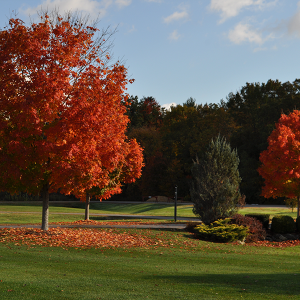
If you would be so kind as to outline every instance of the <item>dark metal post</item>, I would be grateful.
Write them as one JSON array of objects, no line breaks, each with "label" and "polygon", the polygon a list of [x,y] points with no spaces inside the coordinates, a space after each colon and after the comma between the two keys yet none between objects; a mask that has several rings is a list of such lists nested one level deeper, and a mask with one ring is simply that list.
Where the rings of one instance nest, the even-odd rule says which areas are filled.
[{"label": "dark metal post", "polygon": [[174,205],[175,203],[174,208],[174,219],[176,223],[177,221],[177,184],[175,187],[175,201]]}]

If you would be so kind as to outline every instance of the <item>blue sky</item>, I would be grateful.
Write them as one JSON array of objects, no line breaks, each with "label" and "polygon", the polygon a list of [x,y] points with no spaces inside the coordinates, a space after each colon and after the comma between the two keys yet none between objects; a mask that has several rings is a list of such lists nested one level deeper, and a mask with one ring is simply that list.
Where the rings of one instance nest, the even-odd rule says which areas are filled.
[{"label": "blue sky", "polygon": [[18,17],[29,24],[29,14],[33,17],[41,5],[50,9],[57,7],[62,13],[67,10],[77,10],[90,14],[93,19],[100,13],[99,27],[118,26],[118,31],[114,36],[114,58],[122,58],[128,70],[130,77],[135,79],[134,83],[128,86],[128,94],[140,97],[153,96],[162,105],[168,106],[170,103],[181,104],[191,97],[195,98],[197,103],[218,103],[231,92],[235,93],[248,82],[265,82],[269,79],[277,79],[282,82],[293,81],[300,76],[300,1],[294,0],[104,0],[1,0],[0,29],[6,25],[13,10],[18,12]]}]

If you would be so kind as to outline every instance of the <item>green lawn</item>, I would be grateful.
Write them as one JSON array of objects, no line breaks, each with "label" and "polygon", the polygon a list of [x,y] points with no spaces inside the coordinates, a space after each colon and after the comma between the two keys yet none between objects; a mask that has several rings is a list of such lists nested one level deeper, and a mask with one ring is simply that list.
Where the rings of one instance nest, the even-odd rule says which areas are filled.
[{"label": "green lawn", "polygon": [[[177,241],[177,245],[170,249],[165,247],[145,249],[98,249],[78,250],[74,249],[64,250],[60,248],[44,248],[37,246],[30,248],[20,246],[0,244],[0,299],[112,299],[251,299],[299,299],[300,295],[299,279],[300,275],[300,247],[278,249],[227,244],[216,244],[191,239],[190,234],[181,232],[171,232],[127,229],[127,231],[136,234],[150,235],[154,234],[161,239]],[[196,245],[193,247],[184,247],[186,243]]]},{"label": "green lawn", "polygon": [[254,207],[246,207],[238,211],[240,212],[238,213],[245,214],[259,213],[264,214],[270,214],[272,219],[275,215],[288,215],[294,217],[292,218],[296,218],[297,216],[297,209],[293,209],[295,210],[292,213],[292,209],[287,207],[283,207],[277,208],[279,207],[258,207],[252,206]]},{"label": "green lawn", "polygon": [[[140,204],[112,203],[103,201],[98,203],[92,203],[90,211],[91,219],[105,219],[107,218],[97,216],[96,214],[103,214],[107,215],[116,214],[124,214],[155,216],[165,216],[174,217],[174,204],[144,203]],[[16,224],[41,223],[41,212],[42,210],[41,203],[37,203],[21,202],[16,205],[0,204],[0,224]],[[54,206],[50,204],[49,212],[50,210],[49,222],[69,222],[79,220],[84,218],[84,203],[76,203],[75,206],[82,206],[80,207],[70,207]],[[268,208],[252,206],[254,207],[244,208],[238,212],[242,214],[253,213],[268,213],[272,217],[275,215],[290,215],[296,219],[296,210],[292,214],[291,209],[283,207],[281,208]],[[177,210],[177,217],[195,217],[192,211],[192,205],[179,204]]]}]

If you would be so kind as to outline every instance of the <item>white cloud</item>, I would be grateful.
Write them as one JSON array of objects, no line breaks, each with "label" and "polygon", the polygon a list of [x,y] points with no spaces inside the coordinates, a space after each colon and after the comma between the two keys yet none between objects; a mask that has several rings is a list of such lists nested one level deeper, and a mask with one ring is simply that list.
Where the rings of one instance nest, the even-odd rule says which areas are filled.
[{"label": "white cloud", "polygon": [[131,4],[132,0],[116,0],[116,4],[121,8],[126,7],[124,6],[129,6]]},{"label": "white cloud", "polygon": [[147,2],[153,2],[158,3],[162,3],[162,0],[144,0]]},{"label": "white cloud", "polygon": [[238,15],[243,8],[251,6],[255,6],[260,7],[264,4],[265,0],[211,0],[210,7],[211,10],[216,11],[220,11],[221,17],[220,23],[221,23],[227,20],[227,19]]},{"label": "white cloud", "polygon": [[182,36],[177,32],[179,31],[175,30],[169,35],[169,39],[173,40],[177,40]]},{"label": "white cloud", "polygon": [[161,107],[165,108],[166,110],[170,110],[170,109],[173,105],[174,107],[178,105],[177,104],[173,102],[171,103],[163,104]]},{"label": "white cloud", "polygon": [[164,17],[164,22],[166,23],[170,23],[174,21],[183,20],[181,19],[186,19],[190,16],[189,15],[186,9],[186,8],[183,7],[181,10],[182,11],[177,11],[172,14],[169,16],[165,18]]},{"label": "white cloud", "polygon": [[262,33],[257,30],[250,28],[252,27],[248,24],[238,23],[235,28],[229,32],[228,36],[231,41],[236,44],[240,44],[243,42],[248,42],[258,44],[263,44],[265,40],[262,36]]}]

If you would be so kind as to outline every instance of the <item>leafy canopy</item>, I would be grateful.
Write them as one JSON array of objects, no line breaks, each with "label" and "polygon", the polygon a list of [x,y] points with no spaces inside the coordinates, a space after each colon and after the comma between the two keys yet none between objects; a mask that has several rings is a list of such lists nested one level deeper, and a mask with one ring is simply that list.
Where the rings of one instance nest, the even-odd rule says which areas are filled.
[{"label": "leafy canopy", "polygon": [[265,184],[262,190],[262,195],[267,198],[274,197],[272,198],[283,197],[294,198],[300,196],[300,110],[295,110],[288,115],[282,114],[275,128],[268,139],[268,148],[260,154],[260,160],[262,164],[258,171],[260,175],[264,178]]},{"label": "leafy canopy", "polygon": [[[7,28],[0,32],[0,164],[3,171],[0,180],[0,189],[12,192],[21,191],[36,193],[49,186],[49,191],[55,192],[59,190],[64,193],[73,193],[78,197],[84,199],[86,192],[96,186],[103,190],[99,198],[106,198],[115,193],[120,192],[121,181],[130,182],[141,175],[142,159],[142,150],[135,140],[128,141],[125,133],[128,121],[125,104],[128,97],[124,92],[128,83],[133,81],[127,78],[127,71],[124,66],[117,63],[108,68],[99,57],[101,50],[101,42],[95,43],[93,38],[98,29],[58,16],[54,22],[44,13],[39,23],[27,26],[19,19],[11,19]],[[105,57],[109,60],[109,54],[105,52]]]}]

